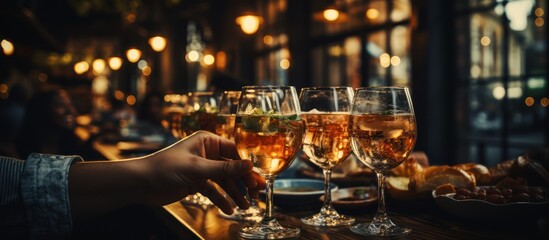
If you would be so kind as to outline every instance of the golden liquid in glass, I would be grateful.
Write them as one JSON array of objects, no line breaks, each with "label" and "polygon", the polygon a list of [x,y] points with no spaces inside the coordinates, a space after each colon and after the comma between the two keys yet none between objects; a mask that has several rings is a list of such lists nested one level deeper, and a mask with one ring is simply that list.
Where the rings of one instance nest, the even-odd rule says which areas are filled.
[{"label": "golden liquid in glass", "polygon": [[235,138],[236,146],[239,154],[242,159],[252,160],[254,166],[254,170],[261,175],[267,178],[276,176],[290,166],[301,146],[303,134],[303,122],[299,119],[295,120],[295,115],[291,117],[279,116],[258,116],[253,115],[237,117],[236,121]]},{"label": "golden liquid in glass", "polygon": [[195,111],[197,112],[192,112],[188,114],[184,114],[181,123],[181,130],[184,137],[188,136],[197,131],[201,130],[205,130],[210,132],[215,133],[216,123],[217,122],[216,118],[217,114],[204,111]]},{"label": "golden liquid in glass", "polygon": [[379,114],[363,114],[361,115],[351,115],[351,140],[353,148],[361,161],[369,167],[375,170],[385,171],[395,167],[405,160],[413,149],[416,137],[416,127],[414,115],[408,114],[387,115]]},{"label": "golden liquid in glass", "polygon": [[229,139],[234,140],[234,135],[235,123],[236,115],[233,114],[229,115],[224,115],[221,114],[217,115],[217,120],[216,124],[215,133],[220,136]]},{"label": "golden liquid in glass", "polygon": [[351,151],[349,127],[350,116],[349,113],[330,113],[310,114],[302,114],[301,116],[305,123],[305,132],[302,149],[309,159],[313,163],[324,169],[330,169],[338,165],[347,158]]}]

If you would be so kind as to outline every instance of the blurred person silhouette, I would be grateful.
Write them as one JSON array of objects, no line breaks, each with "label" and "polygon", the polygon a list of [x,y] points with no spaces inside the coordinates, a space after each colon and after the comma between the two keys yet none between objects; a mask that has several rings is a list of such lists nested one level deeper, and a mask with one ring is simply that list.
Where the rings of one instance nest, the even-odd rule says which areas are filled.
[{"label": "blurred person silhouette", "polygon": [[162,128],[163,106],[163,94],[156,92],[149,92],[143,99],[138,107],[137,116],[138,121],[148,126]]},{"label": "blurred person silhouette", "polygon": [[17,149],[20,157],[24,158],[33,152],[56,154],[80,154],[84,155],[87,153],[84,149],[84,142],[77,137],[74,132],[76,123],[75,122],[77,113],[66,90],[55,88],[50,88],[38,92],[32,97],[26,109],[22,123],[20,133],[16,139]]},{"label": "blurred person silhouette", "polygon": [[236,78],[226,73],[220,72],[216,72],[212,74],[212,76],[209,87],[208,86],[208,91],[214,92],[233,91],[240,91],[242,87],[242,83]]},{"label": "blurred person silhouette", "polygon": [[0,99],[0,155],[14,157],[19,157],[15,143],[16,137],[19,133],[25,112],[25,107],[29,99],[30,91],[27,87],[20,83],[14,83],[9,89],[7,99]]}]

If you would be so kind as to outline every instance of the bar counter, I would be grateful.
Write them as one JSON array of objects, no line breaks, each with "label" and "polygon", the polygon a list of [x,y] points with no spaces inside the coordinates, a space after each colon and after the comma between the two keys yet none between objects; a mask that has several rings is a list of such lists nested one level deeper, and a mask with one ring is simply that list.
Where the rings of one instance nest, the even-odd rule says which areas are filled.
[{"label": "bar counter", "polygon": [[[388,213],[392,220],[398,224],[402,224],[412,228],[412,232],[403,238],[408,239],[549,239],[549,218],[545,217],[538,219],[515,219],[511,218],[495,219],[488,221],[476,221],[472,219],[463,219],[446,213],[436,205],[433,199],[409,201],[396,200],[388,198],[387,203]],[[198,206],[175,202],[168,205],[152,209],[156,216],[171,229],[178,238],[183,239],[239,239],[238,230],[247,223],[226,219],[220,216],[217,207],[213,206],[205,208]],[[366,238],[350,231],[348,227],[339,227],[321,228],[309,226],[301,223],[300,218],[316,213],[320,207],[320,201],[318,206],[307,206],[276,209],[277,218],[282,224],[298,226],[302,229],[299,239],[361,239]],[[340,213],[355,217],[358,222],[369,222],[375,212],[376,204],[361,208],[346,210],[340,210]],[[93,147],[107,158],[112,160],[123,158],[115,144],[111,144],[99,142],[94,142]],[[265,206],[261,201],[259,206]]]}]

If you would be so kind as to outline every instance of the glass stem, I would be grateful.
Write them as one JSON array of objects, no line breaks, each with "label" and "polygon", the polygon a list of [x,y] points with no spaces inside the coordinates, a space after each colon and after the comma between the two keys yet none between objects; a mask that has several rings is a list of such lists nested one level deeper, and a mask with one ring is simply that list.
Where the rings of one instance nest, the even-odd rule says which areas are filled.
[{"label": "glass stem", "polygon": [[376,171],[376,174],[378,182],[378,207],[377,212],[375,218],[381,219],[385,219],[387,216],[385,202],[385,197],[384,193],[385,185],[385,177],[384,172],[380,171]]},{"label": "glass stem", "polygon": [[266,206],[265,215],[262,221],[265,222],[269,222],[273,220],[275,220],[273,206],[272,199],[273,201],[273,192],[274,182],[274,178],[267,178],[266,181]]},{"label": "glass stem", "polygon": [[321,212],[326,212],[324,211],[329,210],[332,208],[331,205],[331,178],[332,170],[330,169],[323,169],[324,179],[324,188],[325,196],[322,208],[321,207]]}]

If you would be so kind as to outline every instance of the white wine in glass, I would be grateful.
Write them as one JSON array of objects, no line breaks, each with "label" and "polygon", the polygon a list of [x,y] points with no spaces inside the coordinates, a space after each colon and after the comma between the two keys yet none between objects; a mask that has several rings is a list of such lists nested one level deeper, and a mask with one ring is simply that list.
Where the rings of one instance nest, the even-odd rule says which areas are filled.
[{"label": "white wine in glass", "polygon": [[375,171],[378,181],[378,209],[371,223],[360,223],[351,227],[351,231],[363,235],[376,237],[381,236],[401,236],[410,233],[413,229],[395,224],[389,217],[386,211],[384,190],[385,186],[385,173],[401,164],[413,150],[416,138],[416,122],[412,102],[408,88],[400,87],[374,87],[370,88],[359,88],[356,92],[351,113],[351,139],[353,151],[363,163]]},{"label": "white wine in glass", "polygon": [[354,218],[339,214],[332,205],[331,196],[331,177],[332,169],[337,166],[347,158],[351,152],[350,135],[349,129],[350,113],[354,92],[351,87],[311,87],[309,88],[303,88],[300,95],[300,104],[302,111],[302,115],[305,125],[305,134],[302,147],[303,151],[307,156],[310,161],[323,169],[324,177],[325,196],[323,205],[319,213],[301,219],[303,223],[315,226],[339,226],[352,224],[355,220]]},{"label": "white wine in glass", "polygon": [[294,238],[299,236],[301,230],[297,227],[280,225],[275,217],[273,205],[273,186],[276,176],[290,166],[301,146],[303,134],[303,123],[300,117],[300,108],[297,94],[295,88],[291,86],[247,86],[242,88],[242,94],[238,106],[235,135],[236,146],[240,157],[253,162],[254,170],[266,179],[266,207],[265,214],[261,222],[251,226],[244,226],[239,233],[242,238],[263,239],[273,239]]},{"label": "white wine in glass", "polygon": [[[217,120],[215,129],[217,135],[234,141],[234,135],[236,115],[239,99],[241,95],[241,91],[224,91],[221,96],[219,107],[219,111],[217,115]],[[259,222],[262,218],[264,211],[263,209],[259,207],[254,199],[250,199],[248,195],[245,197],[250,201],[251,205],[248,209],[242,209],[237,206],[234,207],[233,215],[228,215],[219,210],[219,214],[223,217],[229,219],[243,221]]]}]

